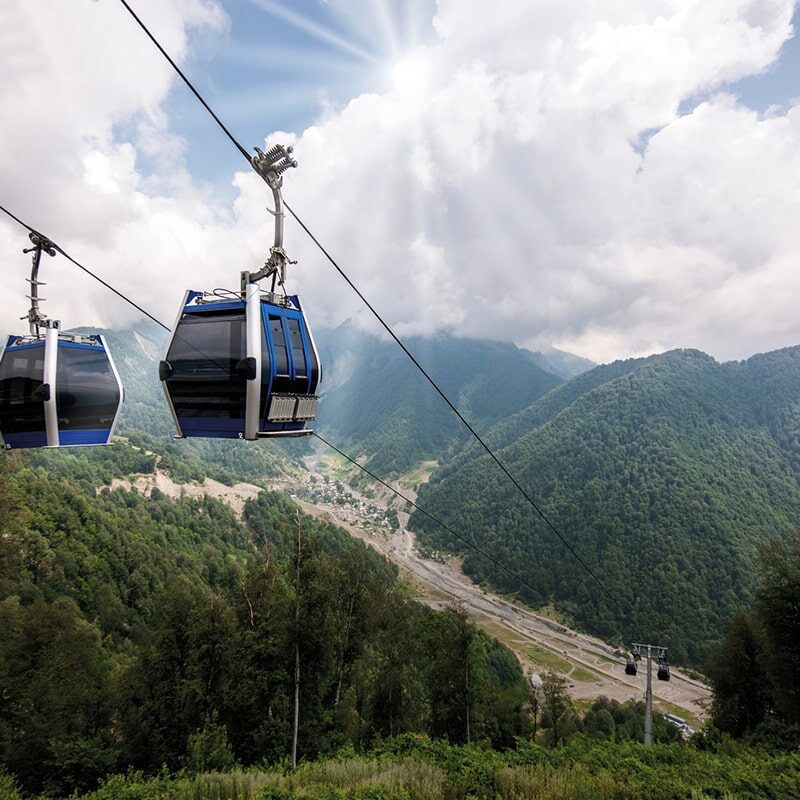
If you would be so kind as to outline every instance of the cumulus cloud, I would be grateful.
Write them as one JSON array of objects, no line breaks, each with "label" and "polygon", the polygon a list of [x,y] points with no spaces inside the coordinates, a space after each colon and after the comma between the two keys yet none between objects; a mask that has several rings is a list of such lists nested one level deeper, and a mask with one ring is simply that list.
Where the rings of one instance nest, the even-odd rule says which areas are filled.
[{"label": "cumulus cloud", "polygon": [[[432,21],[438,39],[405,55],[394,70],[395,82],[385,93],[356,96],[342,109],[325,108],[316,124],[301,132],[273,134],[269,140],[294,143],[301,168],[287,176],[288,200],[374,304],[403,333],[449,332],[515,341],[535,348],[550,344],[600,360],[690,345],[727,359],[800,341],[800,326],[792,301],[800,287],[800,106],[759,115],[725,92],[732,81],[767,70],[791,35],[792,0],[688,0],[505,2],[488,11],[478,0],[440,0]],[[164,107],[172,80],[167,68],[111,3],[17,3],[13,13],[25,22],[0,51],[0,65],[9,79],[0,91],[8,122],[0,133],[0,179],[5,200],[168,320],[185,286],[235,285],[237,271],[262,260],[270,243],[264,184],[250,172],[231,175],[237,199],[228,207],[186,171],[181,157],[187,144],[171,134]],[[349,290],[297,227],[287,220],[287,249],[300,262],[292,277],[316,319],[333,324],[359,309]],[[177,58],[184,58],[195,28],[223,32],[227,21],[221,6],[199,0],[142,2],[138,4]],[[66,320],[89,314],[101,324],[128,324],[135,316],[71,274],[57,286],[57,310]],[[20,275],[19,231],[0,224],[6,275]],[[36,36],[48,13],[53,35]],[[687,99],[707,97],[683,114]],[[143,169],[142,158],[161,167]]]}]

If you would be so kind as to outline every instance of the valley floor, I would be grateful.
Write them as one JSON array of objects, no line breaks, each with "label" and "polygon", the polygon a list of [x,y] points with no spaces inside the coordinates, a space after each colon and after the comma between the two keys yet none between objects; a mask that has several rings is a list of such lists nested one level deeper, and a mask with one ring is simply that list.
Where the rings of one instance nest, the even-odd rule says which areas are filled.
[{"label": "valley floor", "polygon": [[[328,517],[399,566],[418,590],[421,601],[437,609],[457,602],[463,605],[473,621],[495,636],[517,654],[527,673],[534,674],[549,670],[563,674],[567,679],[570,693],[576,701],[590,701],[601,696],[621,701],[644,698],[645,680],[643,670],[634,678],[625,675],[623,656],[616,648],[596,638],[578,632],[485,590],[471,581],[459,568],[455,560],[437,560],[423,557],[416,548],[414,534],[404,527],[408,515],[398,512],[400,526],[392,532],[382,515],[390,509],[382,500],[361,495],[347,485],[321,493],[308,482],[300,483],[274,485],[275,490],[288,491],[305,512],[318,517]],[[154,488],[171,497],[209,495],[222,500],[240,516],[245,502],[262,491],[258,486],[240,483],[232,487],[207,479],[203,484],[178,484],[166,473],[158,469],[154,474],[114,481],[113,487],[132,489],[148,495]],[[706,685],[673,668],[671,681],[666,684],[653,679],[654,705],[660,710],[676,714],[696,726],[706,718],[711,700],[710,690]]]}]

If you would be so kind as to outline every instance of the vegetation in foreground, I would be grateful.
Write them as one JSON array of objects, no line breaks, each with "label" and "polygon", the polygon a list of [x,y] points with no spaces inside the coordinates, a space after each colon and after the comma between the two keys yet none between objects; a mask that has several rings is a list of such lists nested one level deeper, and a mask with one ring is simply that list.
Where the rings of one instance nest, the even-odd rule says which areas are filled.
[{"label": "vegetation in foreground", "polygon": [[[783,800],[800,797],[800,752],[776,754],[740,747],[728,739],[709,750],[682,743],[656,745],[649,748],[635,742],[597,741],[581,736],[555,749],[520,740],[515,748],[502,752],[473,745],[456,745],[408,734],[384,741],[360,757],[346,749],[334,757],[305,762],[293,771],[284,764],[265,769],[233,769],[223,772],[164,772],[151,778],[135,772],[110,777],[95,791],[77,796],[84,800],[339,800],[524,800],[670,800],[681,798],[688,800],[771,798]],[[0,800],[21,800],[9,779],[0,778]]]},{"label": "vegetation in foreground", "polygon": [[299,709],[297,756],[303,760],[331,754],[348,744],[360,750],[383,738],[409,731],[466,742],[479,740],[506,747],[528,730],[526,680],[513,653],[474,627],[458,609],[435,612],[414,601],[390,564],[342,530],[304,515],[284,496],[264,493],[247,505],[241,522],[225,505],[208,498],[171,500],[155,492],[149,499],[123,490],[96,489],[91,482],[62,478],[20,461],[0,479],[0,764],[28,793],[58,796],[93,789],[104,776],[133,768],[148,773],[189,767],[226,769],[235,764],[277,763],[292,753],[295,701]]},{"label": "vegetation in foreground", "polygon": [[[98,488],[112,478],[154,469],[155,456],[120,444],[104,450],[101,459],[68,454],[30,454],[0,478],[0,797],[169,798],[346,799],[392,798],[650,798],[799,797],[800,702],[795,680],[800,648],[800,534],[793,530],[767,548],[753,611],[736,617],[709,670],[716,694],[712,726],[689,743],[673,742],[646,749],[631,739],[641,737],[641,705],[598,701],[582,718],[576,714],[555,675],[546,676],[542,694],[531,691],[511,653],[474,627],[456,609],[436,614],[414,602],[387,563],[334,527],[303,516],[287,498],[266,494],[248,504],[243,521],[215,500],[177,500]],[[289,769],[294,664],[301,662],[299,769]],[[170,472],[200,478],[206,470],[176,458]],[[657,717],[657,739],[675,738],[677,732]]]},{"label": "vegetation in foreground", "polygon": [[790,529],[785,535],[770,542],[763,551],[758,585],[753,609],[736,614],[729,624],[724,641],[710,661],[707,671],[714,693],[712,719],[716,728],[735,737],[754,742],[780,743],[784,746],[800,747],[800,529]]}]

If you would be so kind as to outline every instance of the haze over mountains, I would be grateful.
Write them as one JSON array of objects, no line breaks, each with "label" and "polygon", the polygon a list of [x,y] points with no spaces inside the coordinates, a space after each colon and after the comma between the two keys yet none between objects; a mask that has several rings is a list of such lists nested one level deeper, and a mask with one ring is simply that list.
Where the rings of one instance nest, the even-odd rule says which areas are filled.
[{"label": "haze over mountains", "polygon": [[[355,453],[366,458],[367,465],[381,474],[404,472],[423,459],[445,459],[468,440],[468,431],[394,342],[365,334],[349,322],[319,336],[322,359],[327,368],[324,397],[316,423],[319,428],[356,447]],[[434,337],[410,337],[405,344],[477,430],[484,430],[527,406],[575,371],[591,366],[591,362],[555,350],[548,356],[521,349],[509,343],[440,336]]]},{"label": "haze over mountains", "polygon": [[[410,348],[599,577],[614,599],[605,596],[468,435],[439,397],[393,343],[365,334],[352,324],[316,334],[325,367],[324,397],[314,428],[383,477],[397,476],[428,460],[440,462],[429,484],[420,487],[420,503],[526,578],[538,591],[533,594],[417,513],[410,522],[426,545],[460,553],[469,574],[537,605],[553,603],[588,630],[612,638],[649,638],[669,642],[675,658],[701,665],[730,616],[750,599],[757,550],[764,541],[800,522],[800,348],[793,347],[722,365],[699,351],[683,350],[596,366],[562,353],[537,354],[503,343],[445,337],[409,338]],[[183,472],[250,480],[297,468],[308,441],[284,445],[194,440],[175,442],[154,369],[163,345],[163,331],[141,326],[138,331],[109,334],[126,385],[127,403],[123,425],[150,448],[171,457]]]}]

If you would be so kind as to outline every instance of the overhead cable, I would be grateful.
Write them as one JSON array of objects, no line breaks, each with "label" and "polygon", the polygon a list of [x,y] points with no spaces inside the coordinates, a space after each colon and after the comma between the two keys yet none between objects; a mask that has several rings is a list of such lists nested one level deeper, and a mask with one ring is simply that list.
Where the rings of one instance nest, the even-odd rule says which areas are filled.
[{"label": "overhead cable", "polygon": [[[536,594],[540,594],[531,584],[485,550],[463,536],[408,497],[403,494],[316,432],[313,432],[315,437],[328,447],[337,453],[394,494],[485,558]],[[168,331],[168,326],[146,311],[122,292],[114,288],[94,273],[69,256],[65,251],[37,230],[23,221],[7,209],[0,205],[0,209],[24,228],[50,242],[56,250],[67,258],[72,263],[77,266],[115,294],[145,315],[161,327]]]},{"label": "overhead cable", "polygon": [[102,278],[87,268],[76,260],[58,245],[53,242],[50,238],[45,236],[1,205],[0,210],[30,232],[48,240],[51,243],[55,250],[84,272],[96,280],[120,298],[132,306],[149,319],[169,332],[169,327],[164,324],[138,304],[119,291],[108,283]]},{"label": "overhead cable", "polygon": [[252,159],[248,152],[236,139],[189,80],[180,68],[154,36],[126,0],[119,0],[140,27],[184,82],[197,99],[203,106],[246,160],[252,165]]},{"label": "overhead cable", "polygon": [[[286,208],[327,259],[353,290],[425,378],[490,457],[512,483],[521,495],[536,512],[548,528],[561,542],[612,603],[616,606],[616,599],[596,574],[568,541],[553,524],[539,506],[514,477],[505,465],[461,413],[437,383],[420,363],[346,274],[336,261],[294,211],[289,204],[285,203]],[[224,124],[185,74],[177,65],[126,0],[120,0],[121,3],[153,43],[245,159],[254,168],[253,160],[247,151]]]}]

